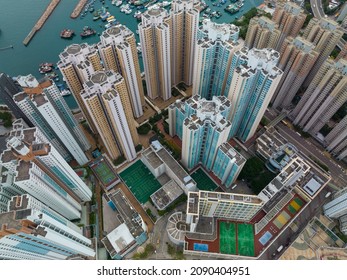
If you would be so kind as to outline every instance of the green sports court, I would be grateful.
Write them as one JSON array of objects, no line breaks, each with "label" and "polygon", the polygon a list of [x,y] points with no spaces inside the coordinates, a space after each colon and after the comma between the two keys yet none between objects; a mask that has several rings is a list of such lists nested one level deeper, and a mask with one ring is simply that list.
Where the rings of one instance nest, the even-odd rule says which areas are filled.
[{"label": "green sports court", "polygon": [[236,254],[236,227],[235,223],[224,222],[220,222],[219,227],[219,243],[220,253],[225,254]]},{"label": "green sports court", "polygon": [[239,255],[250,256],[254,256],[255,254],[254,244],[254,240],[253,225],[249,224],[237,224],[237,228],[238,246],[238,253]]},{"label": "green sports court", "polygon": [[253,229],[253,224],[243,224],[231,222],[221,221],[219,223],[219,249],[220,253],[224,254],[228,254],[248,256],[254,256],[255,254],[254,236]]},{"label": "green sports court", "polygon": [[101,183],[105,188],[106,188],[114,183],[118,180],[119,180],[117,175],[113,168],[107,159],[102,156],[90,163],[89,166]]},{"label": "green sports court", "polygon": [[287,208],[290,213],[294,215],[301,209],[304,204],[304,203],[301,199],[296,197],[296,198],[293,199],[289,204]]},{"label": "green sports court", "polygon": [[143,164],[140,159],[120,173],[119,175],[140,203],[146,203],[149,199],[151,195],[161,187],[160,183],[157,180],[148,168]]},{"label": "green sports court", "polygon": [[199,168],[191,174],[191,176],[197,184],[198,189],[201,190],[208,191],[212,191],[216,189],[218,187],[210,177],[200,168]]}]

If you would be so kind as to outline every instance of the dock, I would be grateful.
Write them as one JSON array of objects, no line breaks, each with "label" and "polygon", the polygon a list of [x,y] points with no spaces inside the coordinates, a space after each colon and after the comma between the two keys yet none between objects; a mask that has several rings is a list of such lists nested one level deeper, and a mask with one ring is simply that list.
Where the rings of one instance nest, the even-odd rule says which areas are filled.
[{"label": "dock", "polygon": [[73,11],[70,16],[70,17],[74,19],[78,17],[85,6],[87,4],[88,0],[80,0],[75,7]]},{"label": "dock", "polygon": [[41,29],[49,17],[60,2],[60,0],[51,0],[51,1],[47,7],[44,12],[36,23],[32,29],[23,41],[23,43],[26,47],[27,46],[36,33],[38,31]]}]

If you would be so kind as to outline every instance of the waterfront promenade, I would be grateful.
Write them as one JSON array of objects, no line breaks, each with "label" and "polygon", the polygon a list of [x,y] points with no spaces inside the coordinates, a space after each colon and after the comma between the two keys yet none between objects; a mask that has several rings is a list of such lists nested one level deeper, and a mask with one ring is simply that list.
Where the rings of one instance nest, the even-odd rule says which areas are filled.
[{"label": "waterfront promenade", "polygon": [[57,6],[59,4],[60,0],[52,0],[45,10],[44,12],[36,23],[32,29],[26,37],[23,42],[24,45],[27,46],[36,33],[38,31],[42,28],[46,21],[52,13]]},{"label": "waterfront promenade", "polygon": [[70,17],[74,19],[78,17],[80,14],[85,5],[87,4],[88,0],[80,0],[77,4],[70,16]]}]

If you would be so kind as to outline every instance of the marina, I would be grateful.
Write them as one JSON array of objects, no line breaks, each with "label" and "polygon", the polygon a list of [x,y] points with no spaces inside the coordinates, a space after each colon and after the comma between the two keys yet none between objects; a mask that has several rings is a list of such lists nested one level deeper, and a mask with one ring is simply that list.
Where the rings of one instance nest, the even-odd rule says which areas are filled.
[{"label": "marina", "polygon": [[[51,1],[49,0],[32,0],[30,6],[26,5],[26,0],[18,0],[10,3],[4,2],[2,8],[4,12],[0,18],[1,33],[0,40],[0,46],[8,46],[13,45],[14,49],[9,49],[0,52],[1,70],[12,76],[32,74],[38,78],[43,75],[39,73],[37,66],[43,61],[57,62],[60,54],[67,45],[84,43],[93,44],[99,42],[99,36],[105,29],[105,25],[109,24],[106,19],[103,23],[102,19],[93,20],[94,13],[103,7],[114,17],[115,23],[125,24],[130,29],[134,32],[138,44],[140,36],[136,33],[139,20],[134,16],[136,12],[145,12],[144,5],[134,6],[131,14],[126,14],[121,12],[121,5],[128,4],[125,0],[121,1],[115,1],[113,6],[111,0],[106,0],[104,5],[98,0],[94,4],[94,12],[87,11],[86,15],[82,18],[78,17],[74,19],[70,18],[70,13],[80,1],[76,0],[66,1],[61,1],[49,18],[45,23],[44,27],[35,36],[27,47],[22,44],[22,40],[27,34],[26,26],[33,26],[37,20]],[[219,23],[227,22],[231,22],[252,8],[263,3],[263,0],[245,1],[244,5],[240,11],[233,15],[227,13],[223,10],[227,5],[232,4],[230,0],[219,7],[212,5],[220,0],[206,0],[206,9],[201,12],[201,16],[209,7],[212,13],[217,10],[223,15],[219,18],[211,17],[211,20]],[[67,40],[60,37],[60,32],[65,29],[69,29],[74,30],[77,35]],[[95,35],[83,38],[80,35],[85,25],[96,31]],[[77,106],[75,101],[71,95],[64,97],[72,109]],[[140,56],[140,65],[142,69],[142,59]],[[169,10],[171,5],[169,5],[164,8]],[[22,21],[17,21],[19,16]],[[160,0],[158,4],[165,2]],[[59,80],[63,81],[61,75]],[[59,70],[55,71],[60,75]],[[16,17],[12,16],[16,13]]]}]

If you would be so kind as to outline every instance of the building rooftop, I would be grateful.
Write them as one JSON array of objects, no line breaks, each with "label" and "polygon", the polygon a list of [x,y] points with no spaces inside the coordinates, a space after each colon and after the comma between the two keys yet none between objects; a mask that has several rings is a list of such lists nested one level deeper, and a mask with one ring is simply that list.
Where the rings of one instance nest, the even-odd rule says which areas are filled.
[{"label": "building rooftop", "polygon": [[246,159],[239,153],[228,143],[223,143],[219,148],[227,155],[232,159],[235,158],[236,160],[236,164],[240,166],[241,165],[246,162]]},{"label": "building rooftop", "polygon": [[171,180],[167,183],[157,191],[150,196],[152,201],[159,210],[163,210],[165,209],[175,200],[182,194],[183,194],[183,190],[179,187],[175,181]]},{"label": "building rooftop", "polygon": [[154,151],[153,152],[151,148],[147,149],[142,153],[142,156],[144,156],[152,167],[153,167],[154,170],[163,164],[163,162]]},{"label": "building rooftop", "polygon": [[119,188],[117,191],[108,195],[116,207],[123,220],[125,224],[128,228],[133,237],[135,238],[141,235],[144,231],[142,227],[142,220],[139,214],[138,213],[130,203],[124,194]]},{"label": "building rooftop", "polygon": [[16,177],[15,182],[20,181],[24,181],[29,179],[30,178],[30,174],[29,172],[32,166],[32,163],[30,162],[26,162],[22,160],[20,160],[18,165],[17,166],[16,170],[18,175]]},{"label": "building rooftop", "polygon": [[162,161],[166,164],[168,168],[172,170],[173,173],[177,176],[180,181],[184,183],[184,185],[189,185],[187,184],[192,183],[196,184],[192,178],[190,176],[178,162],[169,154],[165,148],[161,148],[157,153],[157,154]]},{"label": "building rooftop", "polygon": [[70,54],[74,55],[80,52],[82,48],[81,47],[79,44],[73,44],[69,46],[65,49],[65,53],[66,51],[69,55]]}]

